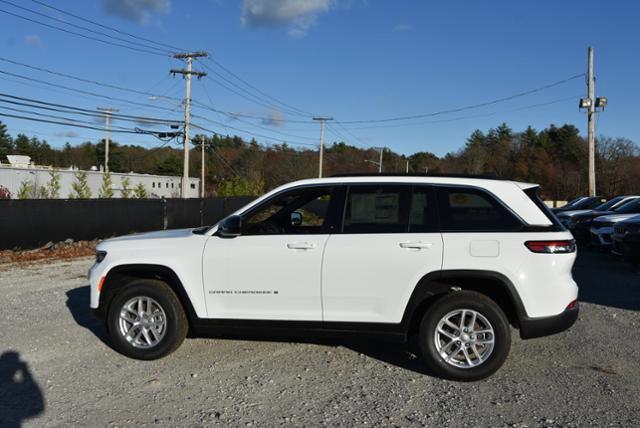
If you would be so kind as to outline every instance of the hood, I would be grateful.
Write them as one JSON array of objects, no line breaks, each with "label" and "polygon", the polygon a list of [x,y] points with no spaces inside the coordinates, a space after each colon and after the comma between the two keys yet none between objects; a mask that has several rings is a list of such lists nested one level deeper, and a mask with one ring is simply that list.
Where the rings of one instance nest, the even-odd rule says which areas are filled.
[{"label": "hood", "polygon": [[609,211],[604,211],[588,210],[584,210],[581,212],[576,213],[573,217],[578,218],[599,218],[602,216],[613,214],[615,212]]},{"label": "hood", "polygon": [[638,215],[637,213],[632,213],[634,214],[619,214],[607,215],[601,216],[595,219],[594,218],[594,223],[614,223],[632,218]]},{"label": "hood", "polygon": [[585,214],[587,214],[593,212],[593,210],[569,210],[565,211],[561,211],[558,213],[558,217],[572,217],[576,215]]},{"label": "hood", "polygon": [[152,240],[159,240],[177,238],[184,238],[193,235],[193,227],[188,229],[176,229],[159,231],[139,233],[108,239],[102,242],[106,244],[117,242],[131,241]]}]

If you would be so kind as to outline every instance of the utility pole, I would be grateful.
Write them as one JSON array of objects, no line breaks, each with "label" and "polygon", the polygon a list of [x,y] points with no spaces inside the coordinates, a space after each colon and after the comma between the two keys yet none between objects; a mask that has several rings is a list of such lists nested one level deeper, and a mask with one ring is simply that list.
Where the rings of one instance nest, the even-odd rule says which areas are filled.
[{"label": "utility pole", "polygon": [[593,65],[594,57],[594,52],[592,47],[588,47],[588,96],[591,101],[588,110],[588,152],[589,164],[588,168],[589,184],[589,196],[596,196],[595,158],[595,82]]},{"label": "utility pole", "polygon": [[113,112],[117,112],[120,110],[106,107],[97,107],[97,110],[103,112],[105,116],[105,129],[106,133],[105,138],[105,159],[104,172],[107,173],[110,171],[108,166],[109,162],[109,153],[110,135],[109,131],[110,121],[110,114]]},{"label": "utility pole", "polygon": [[[384,147],[381,147],[379,148],[380,152],[379,161],[367,160],[364,161],[367,162],[368,162],[378,166],[378,173],[380,174],[382,173],[383,155],[384,151]],[[407,164],[407,173],[408,171],[408,162]]]},{"label": "utility pole", "polygon": [[188,193],[189,183],[189,139],[191,91],[191,76],[194,75],[199,79],[207,75],[204,72],[192,71],[192,66],[193,58],[204,57],[209,55],[205,52],[194,52],[190,53],[184,53],[174,54],[173,57],[177,59],[184,59],[187,63],[187,69],[171,69],[170,73],[174,75],[181,74],[186,80],[185,118],[184,135],[184,161],[182,187],[182,198],[186,198]]},{"label": "utility pole", "polygon": [[596,196],[595,152],[595,116],[597,112],[597,108],[605,108],[607,104],[607,97],[595,97],[594,53],[594,48],[588,47],[588,60],[587,83],[588,93],[587,98],[581,98],[579,106],[587,110],[588,122],[588,172],[589,196]]},{"label": "utility pole", "polygon": [[313,120],[320,122],[320,135],[319,158],[319,178],[322,178],[323,174],[323,163],[324,141],[324,130],[325,122],[334,119],[329,117],[314,117]]},{"label": "utility pole", "polygon": [[205,198],[205,138],[203,134],[201,137],[201,190],[200,194],[201,198]]},{"label": "utility pole", "polygon": [[409,160],[407,160],[406,163],[406,174],[409,174]]}]

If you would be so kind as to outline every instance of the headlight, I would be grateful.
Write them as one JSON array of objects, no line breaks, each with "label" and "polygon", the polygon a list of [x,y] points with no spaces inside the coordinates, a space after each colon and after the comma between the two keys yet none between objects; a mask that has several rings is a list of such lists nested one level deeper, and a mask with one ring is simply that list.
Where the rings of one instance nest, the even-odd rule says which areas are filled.
[{"label": "headlight", "polygon": [[96,263],[98,263],[102,262],[105,258],[107,254],[107,252],[105,251],[96,251]]}]

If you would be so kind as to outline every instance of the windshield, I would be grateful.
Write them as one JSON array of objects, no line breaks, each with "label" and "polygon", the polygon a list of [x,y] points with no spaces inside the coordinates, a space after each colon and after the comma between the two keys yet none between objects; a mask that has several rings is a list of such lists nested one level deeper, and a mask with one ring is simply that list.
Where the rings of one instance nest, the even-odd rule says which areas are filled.
[{"label": "windshield", "polygon": [[570,201],[562,207],[563,209],[572,207],[584,199],[586,199],[586,197],[579,197]]},{"label": "windshield", "polygon": [[622,196],[618,196],[600,205],[595,208],[596,211],[607,211],[619,202],[623,200],[626,197]]},{"label": "windshield", "polygon": [[577,203],[572,207],[571,208],[572,210],[587,209],[593,209],[598,205],[606,201],[600,197],[586,197]]},{"label": "windshield", "polygon": [[640,210],[640,199],[635,199],[626,203],[619,207],[614,210],[617,213],[623,214],[639,212]]}]

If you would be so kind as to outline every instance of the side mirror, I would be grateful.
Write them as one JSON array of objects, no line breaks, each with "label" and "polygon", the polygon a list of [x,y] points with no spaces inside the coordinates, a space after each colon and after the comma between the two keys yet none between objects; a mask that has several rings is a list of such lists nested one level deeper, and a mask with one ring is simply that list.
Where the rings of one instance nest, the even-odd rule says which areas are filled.
[{"label": "side mirror", "polygon": [[295,211],[290,214],[290,225],[296,227],[302,225],[303,218],[301,213],[299,211]]},{"label": "side mirror", "polygon": [[238,215],[233,215],[224,219],[219,226],[218,231],[219,236],[224,237],[235,237],[241,235],[242,227],[242,218]]}]

